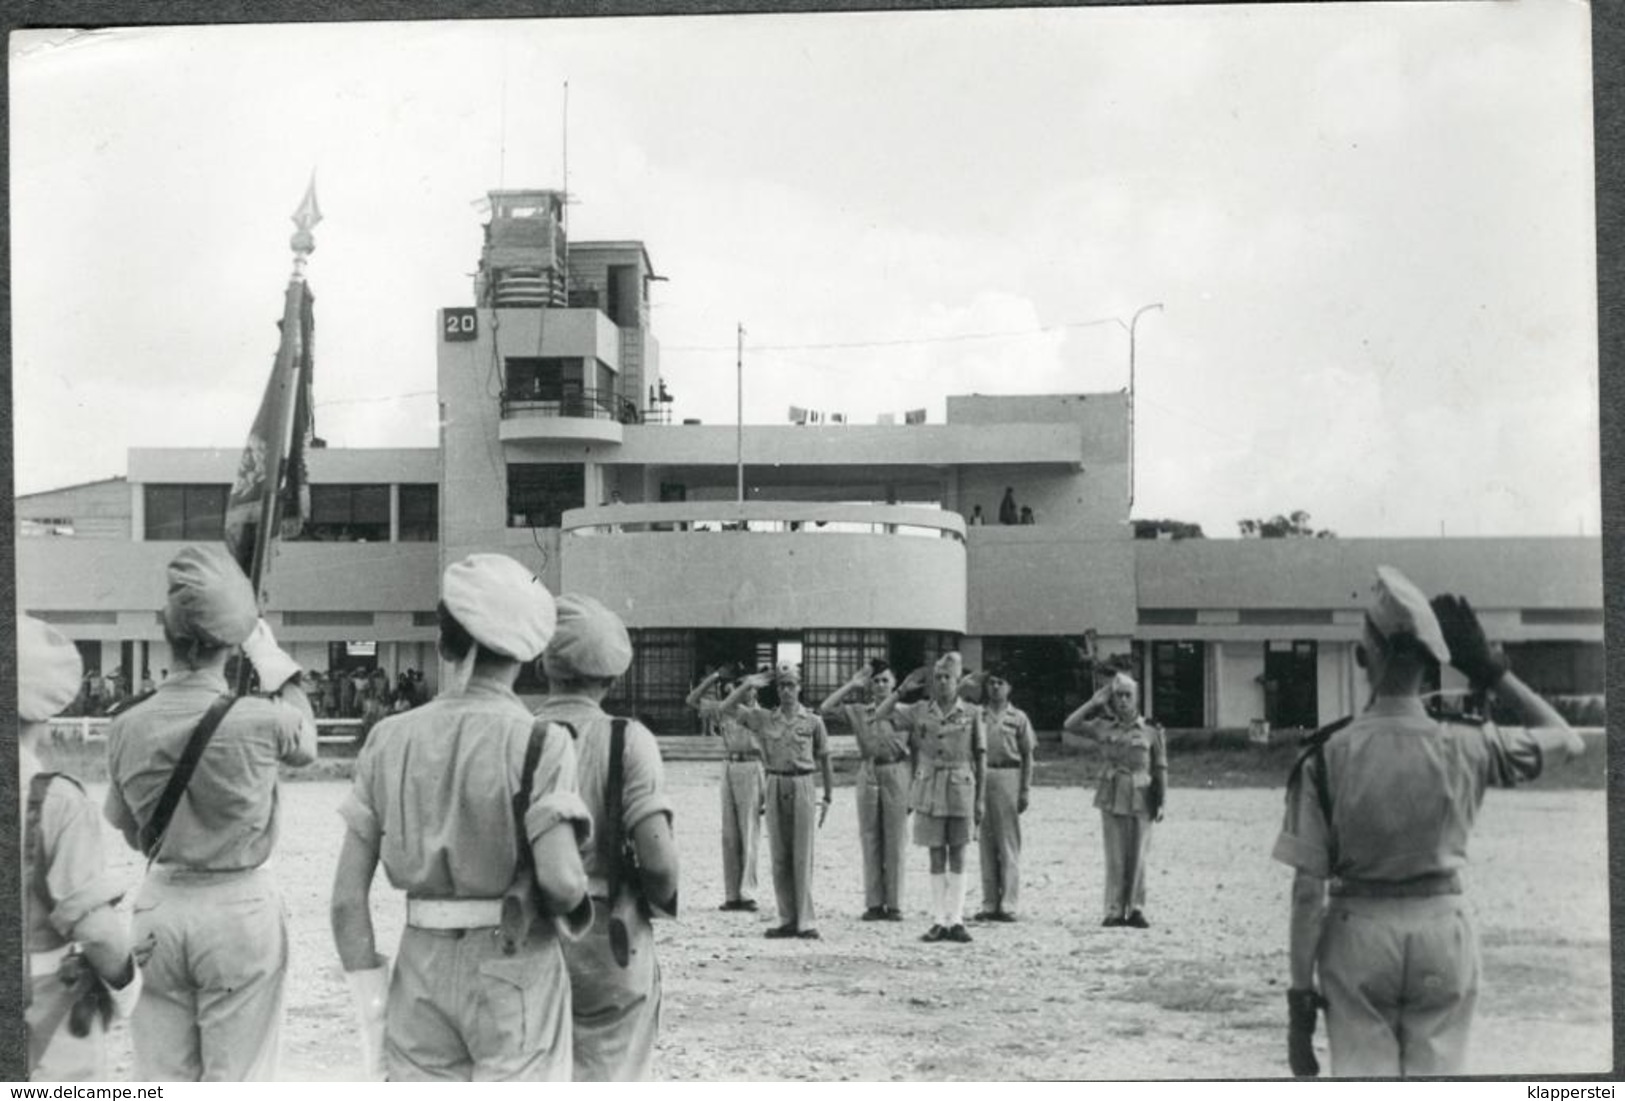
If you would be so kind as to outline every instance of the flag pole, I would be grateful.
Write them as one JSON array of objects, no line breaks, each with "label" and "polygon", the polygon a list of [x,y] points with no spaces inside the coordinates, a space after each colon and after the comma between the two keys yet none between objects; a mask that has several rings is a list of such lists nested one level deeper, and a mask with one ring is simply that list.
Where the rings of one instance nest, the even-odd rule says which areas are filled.
[{"label": "flag pole", "polygon": [[[282,489],[299,382],[300,346],[304,337],[303,314],[306,291],[305,266],[316,245],[311,231],[321,216],[316,203],[314,173],[304,198],[292,218],[297,228],[289,242],[294,255],[293,268],[285,294],[279,345],[273,371],[275,399],[271,429],[265,441],[263,494],[255,534],[250,579],[257,603],[263,603],[270,566],[271,548],[280,520]],[[248,662],[239,666],[237,688],[239,695],[247,692],[250,670]]]}]

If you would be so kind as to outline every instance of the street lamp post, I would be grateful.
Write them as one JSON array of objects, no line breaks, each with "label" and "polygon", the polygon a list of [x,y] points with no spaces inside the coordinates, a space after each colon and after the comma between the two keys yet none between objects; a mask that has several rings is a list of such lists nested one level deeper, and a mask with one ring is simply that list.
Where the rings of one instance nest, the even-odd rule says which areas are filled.
[{"label": "street lamp post", "polygon": [[1143,314],[1149,311],[1163,309],[1163,303],[1153,303],[1142,306],[1133,314],[1130,322],[1126,325],[1119,319],[1114,319],[1127,330],[1130,340],[1129,416],[1128,420],[1129,436],[1129,470],[1128,503],[1131,509],[1134,502],[1135,480],[1135,378],[1136,352],[1136,331],[1138,322]]}]

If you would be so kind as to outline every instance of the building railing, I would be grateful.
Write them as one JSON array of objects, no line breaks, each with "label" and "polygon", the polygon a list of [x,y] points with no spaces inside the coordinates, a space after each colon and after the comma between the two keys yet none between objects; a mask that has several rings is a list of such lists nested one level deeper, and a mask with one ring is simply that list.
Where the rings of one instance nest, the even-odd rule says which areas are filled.
[{"label": "building railing", "polygon": [[919,506],[780,502],[740,502],[695,501],[652,504],[614,504],[565,511],[560,525],[565,534],[585,535],[692,532],[904,535],[965,541],[965,519],[956,512]]},{"label": "building railing", "polygon": [[660,405],[640,409],[635,402],[616,391],[587,388],[568,388],[561,391],[555,388],[518,387],[504,390],[500,396],[502,418],[518,416],[564,417],[617,421],[622,424],[669,424],[671,420],[670,406]]}]

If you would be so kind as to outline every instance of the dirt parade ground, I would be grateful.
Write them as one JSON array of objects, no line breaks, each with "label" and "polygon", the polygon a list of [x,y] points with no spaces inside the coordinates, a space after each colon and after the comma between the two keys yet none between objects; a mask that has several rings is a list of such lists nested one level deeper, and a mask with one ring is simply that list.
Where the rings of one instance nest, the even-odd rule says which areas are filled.
[{"label": "dirt parade ground", "polygon": [[[767,852],[759,854],[759,913],[721,913],[717,764],[683,761],[667,765],[682,859],[682,917],[658,930],[665,999],[656,1074],[671,1079],[829,1080],[1247,1078],[1284,1076],[1289,870],[1268,858],[1283,802],[1280,788],[1172,789],[1168,817],[1151,842],[1147,930],[1100,928],[1101,828],[1087,788],[1038,786],[1024,820],[1024,889],[1018,924],[973,926],[974,944],[922,943],[928,895],[925,852],[910,847],[904,923],[864,923],[853,789],[839,786],[829,820],[817,837],[815,893],[821,942],[763,939],[774,917]],[[1601,790],[1491,791],[1474,838],[1469,884],[1482,944],[1483,982],[1469,1065],[1475,1075],[1606,1071],[1612,1067],[1605,798]],[[282,1072],[290,1080],[346,1079],[355,1076],[359,1058],[349,1000],[328,929],[328,892],[342,829],[336,809],[348,785],[321,780],[282,785],[282,835],[275,862],[290,916],[292,958]],[[405,906],[379,875],[373,898],[381,948],[394,950]],[[967,914],[980,908],[974,845],[967,861]],[[118,1074],[131,1073],[127,1033],[121,1028],[114,1047]],[[120,866],[133,888],[141,866],[131,857]],[[124,851],[110,831],[110,852]]]}]

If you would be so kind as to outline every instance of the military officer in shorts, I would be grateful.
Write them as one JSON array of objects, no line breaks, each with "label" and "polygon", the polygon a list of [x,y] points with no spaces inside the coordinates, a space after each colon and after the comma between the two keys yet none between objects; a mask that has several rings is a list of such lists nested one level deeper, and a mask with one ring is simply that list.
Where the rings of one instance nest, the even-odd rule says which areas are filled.
[{"label": "military officer in shorts", "polygon": [[[316,757],[316,730],[297,664],[279,648],[258,611],[253,586],[221,546],[188,546],[168,565],[168,594],[161,621],[177,667],[152,696],[114,718],[108,732],[109,787],[103,812],[131,846],[152,860],[134,906],[133,933],[137,946],[152,951],[143,968],[144,990],[131,1026],[137,1079],[196,1081],[272,1080],[276,1077],[289,951],[284,902],[269,864],[279,833],[279,766],[309,764]],[[159,803],[195,731],[213,707],[228,704],[161,836],[154,839]],[[231,650],[240,646],[268,694],[232,698],[223,672]]]},{"label": "military officer in shorts", "polygon": [[[779,924],[765,932],[768,938],[818,939],[812,891],[813,849],[816,829],[822,825],[832,801],[833,776],[826,731],[822,718],[799,702],[800,674],[794,668],[780,668],[775,674],[761,673],[749,674],[723,702],[723,715],[736,719],[753,733],[762,749],[767,777],[767,822]],[[748,692],[776,683],[780,705],[772,709],[744,709]],[[823,799],[814,803],[813,773],[821,773]]]},{"label": "military officer in shorts", "polygon": [[[714,686],[722,680],[723,669],[706,675],[685,701],[721,734],[725,758],[721,780],[721,843],[725,900],[718,908],[724,911],[755,911],[758,907],[756,900],[758,850],[765,786],[762,755],[751,732],[736,717],[722,715],[722,700],[711,695]],[[740,706],[742,710],[756,709],[755,689],[748,690]],[[727,692],[737,686],[730,684]]]},{"label": "military officer in shorts", "polygon": [[24,825],[22,835],[23,949],[28,981],[25,997],[29,1076],[32,1081],[95,1081],[108,1079],[107,1029],[114,1016],[128,1017],[140,995],[143,979],[132,955],[126,919],[114,909],[123,891],[107,870],[102,843],[102,825],[95,805],[75,778],[46,769],[40,755],[49,737],[49,720],[72,704],[81,688],[82,662],[76,646],[53,627],[25,615],[17,620],[17,657],[20,788]]},{"label": "military officer in shorts", "polygon": [[[504,554],[473,554],[445,570],[438,609],[440,654],[452,667],[448,686],[431,702],[377,723],[356,761],[353,788],[339,810],[346,826],[330,899],[332,930],[361,1025],[363,1072],[368,1079],[435,1081],[569,1081],[572,1071],[571,985],[561,941],[584,934],[592,919],[579,847],[591,837],[591,818],[577,791],[577,755],[568,729],[534,720],[512,689],[524,665],[540,656],[556,630],[555,600],[530,570]],[[377,950],[370,906],[371,883],[380,862],[392,887],[406,894],[406,923],[393,969]]]},{"label": "military officer in shorts", "polygon": [[[570,728],[576,744],[578,791],[591,816],[593,838],[581,848],[594,917],[587,934],[564,945],[572,987],[573,1081],[640,1081],[649,1078],[663,998],[651,916],[676,917],[678,900],[678,855],[671,828],[672,804],[664,786],[662,759],[654,735],[638,721],[614,719],[602,710],[602,701],[631,663],[633,650],[626,628],[617,616],[591,597],[568,593],[560,597],[558,629],[541,658],[549,691],[536,718]],[[620,873],[635,880],[647,908],[617,905],[610,888],[610,861],[621,861]],[[622,723],[619,821],[610,820],[613,733],[615,723]],[[637,867],[626,867],[620,850],[629,841]],[[624,936],[623,959],[616,959],[616,936]],[[623,846],[609,846],[609,838],[619,836]]]},{"label": "military officer in shorts", "polygon": [[[1289,1065],[1298,1077],[1319,1073],[1311,1042],[1319,1007],[1326,1010],[1332,1074],[1339,1076],[1401,1077],[1463,1074],[1479,982],[1479,954],[1474,923],[1460,885],[1469,835],[1488,786],[1509,787],[1539,775],[1545,762],[1578,755],[1584,744],[1553,708],[1513,675],[1490,646],[1467,600],[1446,594],[1430,601],[1398,570],[1380,566],[1356,655],[1370,682],[1371,699],[1362,713],[1313,735],[1288,784],[1286,816],[1273,855],[1295,869],[1290,920]],[[1467,675],[1473,687],[1520,713],[1522,727],[1436,720],[1425,711],[1419,691],[1433,669],[1448,662]]]},{"label": "military officer in shorts", "polygon": [[948,653],[936,662],[930,674],[931,698],[899,707],[899,696],[926,684],[926,670],[914,670],[876,709],[874,721],[888,720],[908,736],[911,752],[913,829],[915,844],[928,848],[934,909],[933,924],[921,939],[930,942],[947,941],[967,944],[972,939],[964,923],[964,852],[985,812],[986,742],[981,709],[957,695],[963,669],[959,653]]}]

